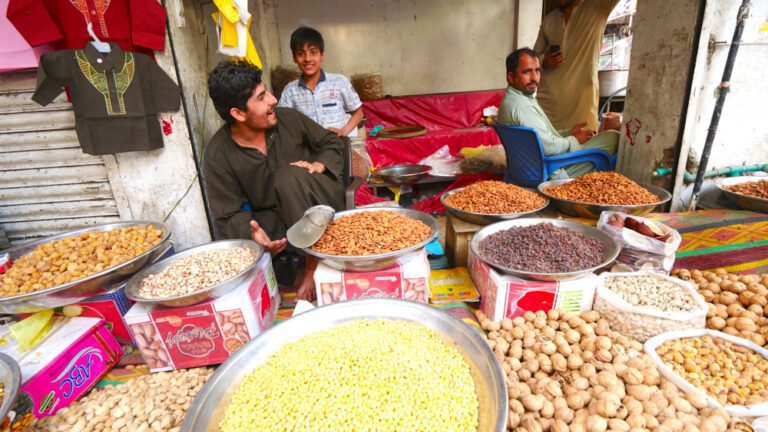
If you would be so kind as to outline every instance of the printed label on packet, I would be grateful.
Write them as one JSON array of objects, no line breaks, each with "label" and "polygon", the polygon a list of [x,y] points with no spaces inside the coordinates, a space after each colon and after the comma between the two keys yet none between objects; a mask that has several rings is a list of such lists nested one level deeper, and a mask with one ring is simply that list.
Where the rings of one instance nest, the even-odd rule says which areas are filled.
[{"label": "printed label on packet", "polygon": [[402,298],[402,275],[399,267],[393,270],[367,273],[349,273],[345,272],[343,275],[343,284],[347,299],[386,298]]}]

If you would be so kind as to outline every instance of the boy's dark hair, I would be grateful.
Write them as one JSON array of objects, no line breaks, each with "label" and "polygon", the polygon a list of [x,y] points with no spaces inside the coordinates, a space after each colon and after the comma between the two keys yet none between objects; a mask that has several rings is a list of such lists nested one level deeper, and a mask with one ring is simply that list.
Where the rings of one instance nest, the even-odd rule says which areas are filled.
[{"label": "boy's dark hair", "polygon": [[516,70],[520,63],[520,59],[522,55],[527,55],[534,58],[538,58],[538,53],[535,51],[527,47],[525,47],[516,50],[509,54],[506,59],[506,69],[507,73],[514,73]]},{"label": "boy's dark hair", "polygon": [[234,124],[235,120],[229,113],[232,107],[247,111],[247,100],[252,96],[254,90],[262,81],[262,71],[250,62],[229,60],[220,62],[210,73],[208,77],[208,91],[217,112],[228,125]]},{"label": "boy's dark hair", "polygon": [[324,41],[321,33],[314,29],[309,27],[300,27],[291,34],[290,43],[290,48],[292,53],[296,53],[296,51],[302,48],[306,45],[315,46],[323,53],[324,51]]}]

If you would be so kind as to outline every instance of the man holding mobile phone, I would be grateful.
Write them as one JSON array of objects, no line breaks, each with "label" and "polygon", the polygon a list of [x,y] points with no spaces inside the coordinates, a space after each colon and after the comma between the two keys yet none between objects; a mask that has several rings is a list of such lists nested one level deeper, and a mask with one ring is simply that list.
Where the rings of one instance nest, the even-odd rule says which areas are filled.
[{"label": "man holding mobile phone", "polygon": [[588,129],[598,130],[597,116],[599,99],[598,66],[599,54],[602,37],[608,17],[619,0],[556,0],[557,8],[544,17],[534,49],[539,53],[543,71],[541,82],[537,96],[537,100],[555,127],[559,129],[564,129],[585,121]]}]

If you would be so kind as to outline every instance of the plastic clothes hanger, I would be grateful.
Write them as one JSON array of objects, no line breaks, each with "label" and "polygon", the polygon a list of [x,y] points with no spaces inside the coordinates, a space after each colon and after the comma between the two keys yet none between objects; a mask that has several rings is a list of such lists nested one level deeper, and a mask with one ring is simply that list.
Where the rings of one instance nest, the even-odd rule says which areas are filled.
[{"label": "plastic clothes hanger", "polygon": [[109,44],[101,41],[96,35],[93,30],[93,25],[89,22],[87,25],[87,30],[89,34],[93,40],[91,43],[99,52],[103,53],[107,53],[111,52],[111,48]]}]

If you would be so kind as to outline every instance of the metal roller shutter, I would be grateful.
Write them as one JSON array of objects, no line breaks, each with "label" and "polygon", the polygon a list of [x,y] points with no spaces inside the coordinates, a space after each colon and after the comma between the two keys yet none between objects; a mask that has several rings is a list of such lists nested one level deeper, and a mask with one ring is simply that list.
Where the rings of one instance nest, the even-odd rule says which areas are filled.
[{"label": "metal roller shutter", "polygon": [[12,244],[38,237],[87,226],[118,221],[120,217],[104,158],[85,154],[81,151],[74,128],[74,112],[63,94],[48,106],[42,107],[31,100],[36,81],[34,72],[0,74],[0,223]]}]

